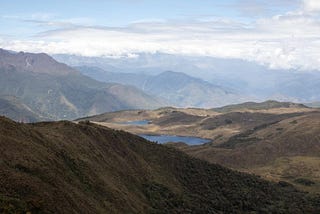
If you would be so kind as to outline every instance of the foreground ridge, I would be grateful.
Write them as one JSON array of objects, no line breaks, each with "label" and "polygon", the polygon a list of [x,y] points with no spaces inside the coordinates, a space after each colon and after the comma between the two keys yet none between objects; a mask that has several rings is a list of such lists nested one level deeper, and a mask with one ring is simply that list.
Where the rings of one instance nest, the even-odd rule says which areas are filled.
[{"label": "foreground ridge", "polygon": [[253,213],[320,213],[320,199],[298,191],[287,183],[271,183],[254,176],[238,172],[191,157],[173,148],[149,142],[139,137],[123,131],[118,131],[103,127],[87,122],[76,124],[68,121],[27,124],[17,123],[1,116],[0,121],[0,148],[2,156],[0,163],[1,170],[0,177],[0,213],[24,213],[28,211],[32,213]]}]

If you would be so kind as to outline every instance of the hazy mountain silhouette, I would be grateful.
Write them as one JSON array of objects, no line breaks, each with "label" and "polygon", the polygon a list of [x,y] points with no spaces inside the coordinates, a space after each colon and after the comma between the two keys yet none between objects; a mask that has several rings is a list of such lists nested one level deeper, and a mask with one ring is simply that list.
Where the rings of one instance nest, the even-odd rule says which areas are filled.
[{"label": "hazy mountain silhouette", "polygon": [[70,119],[82,116],[117,110],[137,108],[154,108],[162,105],[160,101],[135,88],[117,84],[108,84],[100,82],[83,75],[76,70],[64,64],[58,62],[46,54],[19,53],[15,53],[3,50],[0,50],[0,71],[1,75],[0,84],[0,96],[14,96],[38,114],[51,119]]},{"label": "hazy mountain silhouette", "polygon": [[181,107],[206,107],[204,108],[220,106],[232,103],[237,103],[250,98],[248,98],[236,93],[230,89],[215,85],[201,79],[193,77],[181,72],[166,71],[156,75],[150,75],[138,73],[123,73],[111,72],[95,67],[81,66],[83,67],[75,67],[84,74],[89,76],[95,79],[107,82],[114,82],[128,85],[132,85],[151,95],[164,99],[170,105]]},{"label": "hazy mountain silhouette", "polygon": [[240,101],[262,101],[271,99],[280,101],[303,102],[312,102],[320,100],[320,89],[319,85],[320,77],[320,73],[316,71],[303,71],[295,70],[273,69],[255,62],[238,59],[221,58],[197,56],[191,56],[175,55],[159,53],[152,54],[142,53],[137,53],[137,57],[131,58],[121,57],[123,58],[110,58],[88,57],[69,55],[55,55],[54,57],[64,62],[73,66],[95,66],[111,72],[130,73],[156,75],[161,73],[167,70],[181,72],[194,77],[200,78],[229,91],[235,92],[243,97],[249,97],[250,99]]}]

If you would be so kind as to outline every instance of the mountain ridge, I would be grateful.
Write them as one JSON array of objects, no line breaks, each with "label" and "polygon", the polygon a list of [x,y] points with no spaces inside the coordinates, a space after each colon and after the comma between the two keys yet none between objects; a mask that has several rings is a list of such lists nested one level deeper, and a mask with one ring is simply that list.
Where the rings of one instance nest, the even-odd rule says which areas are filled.
[{"label": "mountain ridge", "polygon": [[303,72],[296,69],[272,69],[267,66],[250,61],[238,59],[209,57],[192,56],[157,53],[152,54],[142,53],[135,53],[137,57],[133,58],[126,57],[116,58],[86,57],[71,55],[53,55],[59,60],[73,66],[97,66],[109,71],[121,73],[125,72],[136,73],[147,73],[152,75],[156,75],[166,70],[181,71],[189,75],[200,78],[209,82],[227,89],[229,88],[243,96],[251,98],[250,100],[243,100],[240,102],[251,101],[275,100],[303,103],[315,102],[320,100],[319,84],[320,76],[319,72],[313,71],[307,71]]},{"label": "mountain ridge", "polygon": [[0,52],[0,72],[1,76],[0,83],[0,96],[15,96],[22,103],[30,107],[34,112],[52,120],[63,119],[74,119],[78,117],[110,111],[126,109],[154,108],[162,106],[161,101],[137,89],[114,83],[103,83],[83,75],[78,71],[64,64],[58,62],[48,55],[44,54],[20,53],[10,52],[2,49]]},{"label": "mountain ridge", "polygon": [[0,49],[0,67],[8,68],[13,67],[18,70],[27,72],[42,73],[46,73],[52,75],[65,75],[73,73],[79,73],[79,72],[63,63],[59,63],[46,53],[40,53],[14,52],[10,52],[4,49]]},{"label": "mountain ridge", "polygon": [[108,82],[114,82],[128,85],[132,85],[151,95],[162,98],[167,101],[168,104],[177,107],[202,107],[206,108],[222,106],[227,104],[239,102],[246,99],[246,98],[234,92],[233,90],[224,88],[218,85],[210,83],[199,78],[193,77],[182,72],[178,72],[169,70],[164,71],[158,74],[127,73],[119,72],[114,72],[106,71],[97,67],[81,66],[76,68],[81,72],[93,78]]}]

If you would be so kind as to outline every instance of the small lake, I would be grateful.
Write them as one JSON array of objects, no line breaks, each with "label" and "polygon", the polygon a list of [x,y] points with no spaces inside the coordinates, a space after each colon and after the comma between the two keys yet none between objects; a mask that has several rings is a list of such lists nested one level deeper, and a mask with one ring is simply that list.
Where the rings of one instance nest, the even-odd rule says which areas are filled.
[{"label": "small lake", "polygon": [[147,125],[151,122],[148,120],[138,120],[136,121],[131,121],[123,122],[119,122],[119,124],[132,125]]},{"label": "small lake", "polygon": [[182,136],[168,135],[138,135],[150,141],[155,142],[162,144],[170,142],[181,142],[185,143],[189,145],[200,145],[211,142],[212,141],[207,139],[195,137]]}]

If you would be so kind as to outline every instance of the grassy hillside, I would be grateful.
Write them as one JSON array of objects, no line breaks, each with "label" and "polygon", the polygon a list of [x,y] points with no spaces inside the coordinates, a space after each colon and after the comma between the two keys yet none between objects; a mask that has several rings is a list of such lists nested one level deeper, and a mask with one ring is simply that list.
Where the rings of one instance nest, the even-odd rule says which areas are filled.
[{"label": "grassy hillside", "polygon": [[[149,111],[145,110],[121,111],[117,112],[107,113],[90,117],[84,118],[81,120],[89,120],[98,122],[102,125],[110,126],[118,129],[122,129],[137,134],[166,134],[186,136],[193,136],[212,139],[214,145],[225,143],[229,138],[250,130],[253,129],[257,129],[274,124],[282,120],[300,115],[307,114],[314,111],[314,109],[308,108],[298,108],[294,107],[282,108],[275,108],[268,110],[242,111],[235,111],[224,113],[219,113],[211,109],[203,109],[189,108],[185,109],[177,108],[171,108],[167,107]],[[119,122],[131,121],[133,120],[147,120],[151,122],[146,126],[135,126],[119,124]]]},{"label": "grassy hillside", "polygon": [[[283,180],[291,183],[304,190],[311,192],[320,192],[320,175],[319,171],[320,161],[320,146],[319,142],[320,136],[320,112],[311,112],[300,115],[291,114],[283,115],[277,115],[276,120],[271,120],[268,122],[267,118],[253,117],[257,120],[262,122],[249,127],[247,123],[238,124],[243,130],[222,141],[219,145],[205,145],[197,147],[181,147],[179,148],[191,155],[214,163],[218,163],[228,167],[260,175],[267,179],[278,181]],[[219,117],[214,120],[205,123],[212,125],[213,129],[218,129],[224,126],[215,122]],[[307,182],[301,182],[301,178]],[[232,121],[230,116],[228,120]],[[221,135],[220,140],[224,138]]]},{"label": "grassy hillside", "polygon": [[[310,192],[320,192],[319,156],[320,152],[320,146],[319,142],[320,136],[320,114],[317,109],[307,108],[300,104],[286,103],[274,103],[275,107],[268,102],[271,105],[261,104],[259,110],[245,110],[241,107],[230,112],[220,113],[213,110],[197,109],[186,109],[164,108],[152,111],[126,111],[110,113],[87,118],[100,124],[132,132],[138,134],[161,134],[170,135],[193,136],[211,139],[212,143],[199,146],[188,146],[184,144],[170,144],[170,146],[175,147],[195,157],[235,169],[259,175],[269,180],[278,181],[284,180],[301,189]],[[127,125],[120,122],[133,120],[148,120],[149,124],[142,126]]]},{"label": "grassy hillside", "polygon": [[32,124],[19,124],[5,118],[0,117],[0,148],[1,152],[0,195],[0,213],[24,213],[29,210],[33,213],[223,213],[304,213],[320,213],[320,199],[298,191],[286,183],[271,183],[254,176],[232,171],[223,167],[193,158],[172,148],[152,143],[131,134],[83,122],[79,125],[69,122],[52,122]]}]

